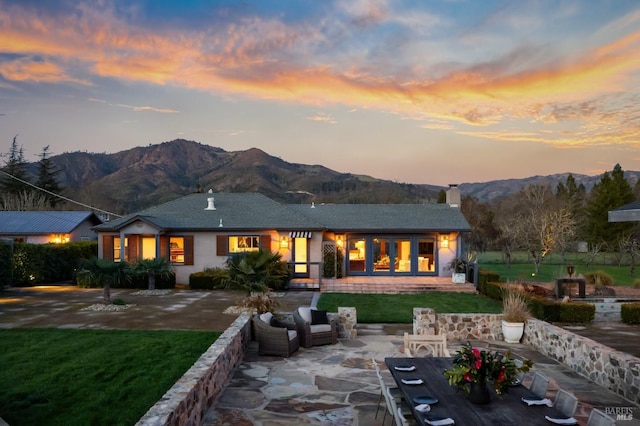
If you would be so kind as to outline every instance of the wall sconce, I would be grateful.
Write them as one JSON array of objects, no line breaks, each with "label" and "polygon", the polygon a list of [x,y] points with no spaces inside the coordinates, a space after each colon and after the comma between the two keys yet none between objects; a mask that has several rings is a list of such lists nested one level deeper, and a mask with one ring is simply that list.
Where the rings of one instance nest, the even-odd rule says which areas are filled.
[{"label": "wall sconce", "polygon": [[338,247],[342,248],[344,244],[343,236],[342,235],[338,235],[336,238],[336,243]]},{"label": "wall sconce", "polygon": [[444,248],[448,248],[449,246],[449,236],[447,235],[442,235],[441,238],[441,247]]},{"label": "wall sconce", "polygon": [[283,248],[288,248],[289,244],[288,239],[288,237],[284,236],[282,236],[280,242],[280,247]]}]

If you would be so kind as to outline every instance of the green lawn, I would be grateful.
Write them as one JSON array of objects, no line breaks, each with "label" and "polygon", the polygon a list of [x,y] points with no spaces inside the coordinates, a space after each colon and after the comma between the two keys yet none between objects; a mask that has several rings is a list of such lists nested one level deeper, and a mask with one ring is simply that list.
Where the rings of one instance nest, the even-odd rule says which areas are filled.
[{"label": "green lawn", "polygon": [[631,275],[629,263],[618,266],[612,253],[604,254],[598,257],[599,263],[590,264],[587,269],[585,253],[572,253],[567,255],[564,264],[559,255],[546,257],[541,265],[538,274],[535,274],[533,262],[527,260],[526,254],[520,252],[513,255],[511,264],[508,268],[502,261],[499,252],[486,252],[479,256],[479,264],[481,268],[498,273],[502,281],[521,282],[553,282],[558,278],[567,277],[566,266],[570,264],[575,266],[574,276],[588,272],[601,270],[612,276],[616,285],[625,286],[633,286],[636,279],[640,279],[640,264],[636,269],[635,275]]},{"label": "green lawn", "polygon": [[216,332],[181,331],[96,330],[31,329],[0,329],[0,416],[12,426],[33,425],[133,425],[141,418],[221,334]]},{"label": "green lawn", "polygon": [[440,313],[502,313],[501,303],[480,295],[464,293],[434,292],[429,293],[388,295],[382,294],[322,293],[318,303],[318,309],[325,309],[331,312],[337,312],[337,307],[355,307],[357,311],[357,322],[362,323],[413,323],[413,307],[431,308]]}]

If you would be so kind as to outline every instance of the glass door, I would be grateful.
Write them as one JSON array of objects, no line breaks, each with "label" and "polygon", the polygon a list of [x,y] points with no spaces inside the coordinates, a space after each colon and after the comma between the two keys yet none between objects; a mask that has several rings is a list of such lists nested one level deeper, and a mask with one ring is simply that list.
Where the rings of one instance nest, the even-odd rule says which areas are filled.
[{"label": "glass door", "polygon": [[308,252],[308,238],[293,238],[293,249],[294,273],[294,277],[309,277]]}]

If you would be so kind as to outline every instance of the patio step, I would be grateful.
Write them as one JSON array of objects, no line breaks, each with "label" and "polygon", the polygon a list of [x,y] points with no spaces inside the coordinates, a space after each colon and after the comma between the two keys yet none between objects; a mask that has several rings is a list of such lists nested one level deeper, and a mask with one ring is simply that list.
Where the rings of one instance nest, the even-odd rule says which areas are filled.
[{"label": "patio step", "polygon": [[396,283],[326,283],[322,283],[321,292],[357,293],[378,294],[412,294],[428,292],[454,292],[475,293],[476,289],[474,285],[470,283],[462,284],[441,284],[437,283],[421,284],[408,283],[410,284]]},{"label": "patio step", "polygon": [[412,333],[412,324],[386,324],[382,323],[376,324],[368,324],[358,323],[357,328],[357,336],[366,336],[379,335],[377,336],[388,335],[403,336],[405,331],[406,332]]}]

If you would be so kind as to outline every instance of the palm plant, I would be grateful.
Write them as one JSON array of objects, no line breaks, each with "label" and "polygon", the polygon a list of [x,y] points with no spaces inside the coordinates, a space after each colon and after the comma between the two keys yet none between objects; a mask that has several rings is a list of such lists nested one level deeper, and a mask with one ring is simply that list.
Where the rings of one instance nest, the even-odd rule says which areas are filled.
[{"label": "palm plant", "polygon": [[236,253],[229,257],[227,261],[227,266],[229,270],[230,278],[223,283],[226,288],[231,288],[245,291],[249,295],[254,292],[265,292],[268,288],[279,289],[285,286],[290,276],[289,270],[280,253],[273,253],[267,250],[259,250],[257,251]]},{"label": "palm plant", "polygon": [[148,277],[148,290],[155,290],[156,286],[156,278],[163,280],[169,279],[173,273],[173,269],[171,265],[164,257],[159,257],[161,258],[139,260],[135,267],[136,273]]},{"label": "palm plant", "polygon": [[125,283],[131,281],[131,268],[129,264],[123,261],[117,262],[112,262],[97,258],[95,257],[83,263],[82,269],[88,271],[92,277],[103,285],[103,299],[105,304],[111,304],[111,286],[120,287]]}]

